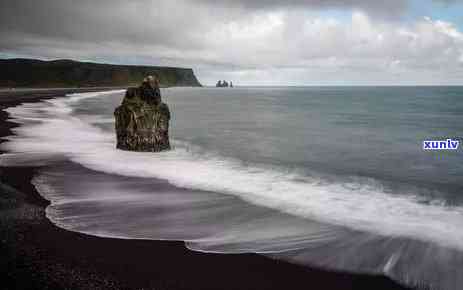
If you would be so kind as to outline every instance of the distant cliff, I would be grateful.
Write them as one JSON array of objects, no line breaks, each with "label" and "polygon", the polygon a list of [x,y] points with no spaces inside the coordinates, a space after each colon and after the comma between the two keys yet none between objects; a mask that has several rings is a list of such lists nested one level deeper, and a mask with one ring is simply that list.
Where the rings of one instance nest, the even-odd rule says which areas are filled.
[{"label": "distant cliff", "polygon": [[0,87],[79,87],[102,86],[127,86],[139,84],[146,75],[157,75],[162,86],[201,86],[192,69],[188,68],[149,66],[121,65],[104,64],[66,60],[45,61],[30,59],[0,59]]}]

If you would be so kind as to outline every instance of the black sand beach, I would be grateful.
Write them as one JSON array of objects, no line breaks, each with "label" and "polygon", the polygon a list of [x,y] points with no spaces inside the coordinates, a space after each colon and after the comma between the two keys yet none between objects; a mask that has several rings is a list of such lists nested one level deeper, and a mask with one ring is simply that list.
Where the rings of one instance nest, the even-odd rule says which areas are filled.
[{"label": "black sand beach", "polygon": [[[36,191],[30,182],[36,168],[30,167],[12,168],[2,167],[0,177],[1,181],[0,188],[0,284],[2,289],[370,289],[378,289],[391,290],[404,288],[384,277],[338,273],[306,268],[254,254],[225,255],[194,252],[187,249],[182,242],[127,240],[93,237],[64,230],[53,225],[45,216],[45,209],[48,203]],[[102,90],[98,89],[69,89],[4,91],[0,91],[0,109],[16,105],[23,102],[33,102],[43,99],[63,96],[67,93],[81,91]],[[0,138],[10,135],[15,124],[8,122],[6,112],[0,110]]]}]

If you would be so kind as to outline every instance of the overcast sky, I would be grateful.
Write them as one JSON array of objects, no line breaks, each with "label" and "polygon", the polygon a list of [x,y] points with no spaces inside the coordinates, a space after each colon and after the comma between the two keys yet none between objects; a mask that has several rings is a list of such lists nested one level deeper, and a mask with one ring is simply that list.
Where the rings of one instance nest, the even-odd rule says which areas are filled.
[{"label": "overcast sky", "polygon": [[387,84],[463,84],[463,1],[453,0],[261,0],[254,1],[238,0],[130,0],[13,0],[0,0],[0,58],[29,57],[45,59],[68,58],[80,60],[128,64],[161,65],[192,67],[203,85],[214,85],[218,79],[232,80],[236,85],[358,85]]}]

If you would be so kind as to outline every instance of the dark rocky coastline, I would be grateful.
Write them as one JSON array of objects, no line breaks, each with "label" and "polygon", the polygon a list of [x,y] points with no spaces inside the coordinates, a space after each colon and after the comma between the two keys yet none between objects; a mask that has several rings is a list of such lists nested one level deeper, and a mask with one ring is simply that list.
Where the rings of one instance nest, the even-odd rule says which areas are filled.
[{"label": "dark rocky coastline", "polygon": [[[50,203],[38,194],[31,182],[37,168],[33,167],[0,167],[0,284],[2,289],[161,289],[168,290],[191,289],[273,289],[380,290],[394,290],[405,289],[385,277],[331,272],[318,269],[306,268],[254,254],[227,255],[192,252],[185,247],[183,242],[167,241],[130,240],[96,237],[68,231],[57,227],[46,218],[45,209]],[[34,102],[44,99],[63,96],[67,93],[88,91],[90,90],[52,90],[9,92],[0,92],[0,108],[2,109],[25,102]],[[0,139],[10,135],[16,124],[7,121],[8,114],[0,109]],[[161,181],[158,186],[167,186]]]},{"label": "dark rocky coastline", "polygon": [[175,86],[201,86],[192,69],[187,68],[152,66],[122,65],[106,64],[86,62],[82,62],[71,60],[60,60],[46,61],[34,59],[21,59],[0,59],[0,87],[8,88],[19,87],[35,88],[39,87],[43,88],[47,87],[50,88],[59,87],[63,88],[72,87],[115,86],[131,86],[139,84],[146,75],[157,75],[160,81],[160,85],[164,87]]}]

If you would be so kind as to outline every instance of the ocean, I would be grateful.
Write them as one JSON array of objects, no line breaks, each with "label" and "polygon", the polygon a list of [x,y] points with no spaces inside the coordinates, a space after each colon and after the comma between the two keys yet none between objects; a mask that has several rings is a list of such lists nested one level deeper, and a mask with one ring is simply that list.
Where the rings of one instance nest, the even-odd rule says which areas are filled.
[{"label": "ocean", "polygon": [[20,125],[1,147],[8,152],[0,157],[2,166],[41,166],[33,181],[42,196],[51,201],[46,217],[62,228],[92,235],[130,239],[182,240],[191,250],[222,253],[257,253],[299,264],[355,273],[383,274],[405,285],[451,290],[463,289],[463,147],[453,150],[423,150],[424,140],[463,140],[463,87],[256,87],[206,88],[162,88],[163,101],[168,103],[172,115],[170,133],[173,151],[158,153],[145,153],[116,150],[113,112],[124,96],[124,91],[73,94],[67,97],[26,104],[6,109],[12,119]]}]

